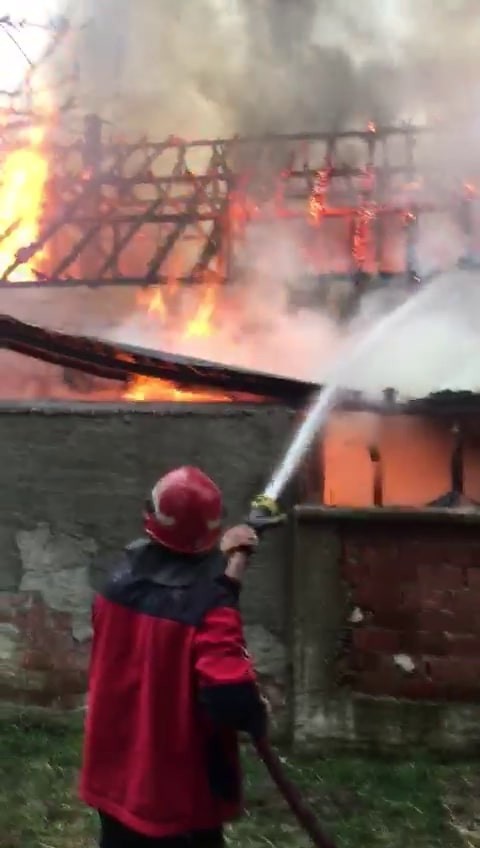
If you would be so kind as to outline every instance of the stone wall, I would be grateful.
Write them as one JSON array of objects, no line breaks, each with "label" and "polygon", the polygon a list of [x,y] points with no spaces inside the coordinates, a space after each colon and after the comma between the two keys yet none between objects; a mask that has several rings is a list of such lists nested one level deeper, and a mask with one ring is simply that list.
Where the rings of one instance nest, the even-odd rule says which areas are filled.
[{"label": "stone wall", "polygon": [[[153,407],[82,405],[66,408],[49,405],[0,409],[0,462],[2,473],[0,500],[0,698],[14,702],[71,707],[83,702],[89,644],[92,589],[101,581],[111,555],[141,532],[141,512],[145,496],[157,476],[180,463],[198,464],[222,485],[231,522],[240,519],[252,496],[261,491],[291,429],[293,415],[284,409],[227,405]],[[251,571],[243,601],[249,641],[268,689],[280,708],[285,700],[285,602],[286,558],[280,533],[266,542]]]},{"label": "stone wall", "polygon": [[480,617],[480,516],[474,513],[390,508],[357,510],[300,507],[295,510],[295,559],[292,577],[292,731],[297,742],[319,745],[326,740],[385,748],[409,745],[468,750],[480,744]]}]

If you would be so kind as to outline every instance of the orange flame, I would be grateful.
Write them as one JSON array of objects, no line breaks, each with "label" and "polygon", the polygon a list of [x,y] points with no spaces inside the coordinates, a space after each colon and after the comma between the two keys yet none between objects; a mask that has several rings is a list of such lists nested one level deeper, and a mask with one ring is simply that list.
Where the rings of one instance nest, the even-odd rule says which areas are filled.
[{"label": "orange flame", "polygon": [[48,161],[42,150],[44,130],[37,126],[30,131],[27,144],[11,153],[5,158],[0,171],[0,276],[6,277],[13,282],[21,280],[36,280],[35,268],[45,257],[45,251],[36,251],[34,260],[27,260],[9,273],[10,268],[16,259],[18,252],[33,245],[38,238],[40,221],[46,184],[48,176]]},{"label": "orange flame", "polygon": [[230,396],[221,393],[221,391],[194,389],[190,390],[180,388],[171,382],[140,376],[134,379],[134,381],[124,395],[124,399],[130,401],[155,402],[221,402],[230,401]]},{"label": "orange flame", "polygon": [[[124,400],[135,401],[212,402],[225,402],[231,400],[230,396],[218,390],[188,389],[181,388],[169,381],[137,376],[124,394]],[[179,341],[210,337],[214,331],[214,316],[220,285],[216,274],[209,280],[206,273],[203,281],[198,287],[199,301],[193,314],[178,331]],[[174,313],[175,300],[178,293],[178,278],[173,271],[169,275],[167,285],[140,294],[139,303],[147,307],[149,314],[165,326],[175,322]]]},{"label": "orange flame", "polygon": [[218,284],[215,282],[206,284],[202,299],[193,317],[188,323],[183,334],[184,339],[195,338],[202,338],[209,337],[212,333],[212,319],[217,300]]}]

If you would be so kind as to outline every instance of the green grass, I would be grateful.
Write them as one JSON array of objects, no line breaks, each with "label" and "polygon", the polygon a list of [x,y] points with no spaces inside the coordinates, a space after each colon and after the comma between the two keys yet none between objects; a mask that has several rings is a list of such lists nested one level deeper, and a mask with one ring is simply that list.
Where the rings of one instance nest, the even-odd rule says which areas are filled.
[{"label": "green grass", "polygon": [[[364,848],[413,846],[419,848],[458,848],[462,843],[449,823],[449,815],[443,803],[447,788],[452,789],[453,806],[459,806],[473,788],[477,799],[480,770],[475,764],[438,765],[427,759],[392,763],[349,756],[305,760],[293,759],[287,754],[285,766],[330,832],[337,837],[340,848]],[[95,845],[96,819],[76,799],[76,784],[81,738],[79,728],[21,721],[14,724],[0,721],[0,848],[90,848]],[[290,813],[271,785],[262,765],[249,754],[245,757],[248,812],[242,821],[227,832],[231,848],[305,848],[311,843],[299,831]]]}]

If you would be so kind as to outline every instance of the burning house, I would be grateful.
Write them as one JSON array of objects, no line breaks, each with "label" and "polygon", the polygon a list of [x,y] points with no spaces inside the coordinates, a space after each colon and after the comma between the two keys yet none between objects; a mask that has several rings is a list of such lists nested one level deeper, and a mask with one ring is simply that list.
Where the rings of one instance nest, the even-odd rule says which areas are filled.
[{"label": "burning house", "polygon": [[[318,387],[338,378],[337,364],[347,358],[335,407],[286,494],[292,526],[263,543],[245,595],[247,634],[267,689],[290,737],[370,738],[382,715],[363,726],[364,695],[446,700],[452,695],[478,701],[480,672],[460,659],[478,652],[478,517],[480,462],[476,329],[479,243],[478,162],[465,154],[446,174],[438,150],[458,149],[459,129],[384,121],[356,122],[358,127],[310,132],[212,133],[210,137],[158,134],[120,136],[109,122],[113,114],[73,107],[69,100],[28,98],[24,93],[7,99],[0,128],[0,442],[2,449],[0,613],[4,618],[0,688],[8,699],[75,707],[84,694],[91,588],[100,577],[96,556],[114,551],[138,531],[138,508],[153,477],[178,463],[201,463],[219,482],[235,518],[260,490]],[[413,304],[402,327],[388,330],[361,354],[355,344],[401,303]],[[420,727],[445,727],[445,739],[451,739],[451,725],[443,713]],[[284,130],[288,112],[270,124]],[[62,24],[54,40],[69,35]],[[315,111],[319,92],[312,86]]]},{"label": "burning house", "polygon": [[[420,170],[429,129],[410,126],[380,128],[371,123],[363,130],[191,141],[171,136],[162,142],[129,142],[107,135],[99,117],[86,117],[83,137],[68,143],[47,133],[48,121],[26,122],[3,137],[4,168],[0,197],[4,370],[1,393],[5,401],[65,401],[141,403],[276,403],[302,410],[320,379],[341,352],[340,329],[346,334],[364,303],[377,297],[385,313],[400,299],[420,290],[446,266],[473,266],[478,250],[478,206],[472,185],[461,185],[440,203],[432,173]],[[436,414],[442,403],[404,396],[396,405],[360,398],[332,416],[319,451],[312,454],[314,484],[306,499],[340,505],[429,504],[454,488],[455,498],[480,499],[475,440],[451,435],[465,429],[463,396],[456,411],[453,395],[448,397],[446,418]],[[457,470],[451,481],[452,452],[458,469],[460,444],[467,459],[465,475]],[[438,228],[453,235],[439,248]],[[289,336],[292,327],[305,345],[299,349]],[[326,355],[323,336],[333,343]]]}]

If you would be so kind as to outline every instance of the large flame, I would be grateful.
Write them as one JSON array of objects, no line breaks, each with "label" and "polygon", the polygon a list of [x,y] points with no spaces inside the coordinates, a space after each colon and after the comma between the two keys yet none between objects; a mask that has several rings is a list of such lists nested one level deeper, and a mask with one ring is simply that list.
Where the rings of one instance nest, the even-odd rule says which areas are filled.
[{"label": "large flame", "polygon": [[20,250],[26,250],[37,241],[48,173],[48,160],[43,151],[44,131],[40,126],[30,129],[23,145],[6,156],[0,169],[0,277],[6,277],[12,282],[38,279],[35,272],[44,259],[44,252],[37,250],[33,260],[28,259],[10,272]]}]

